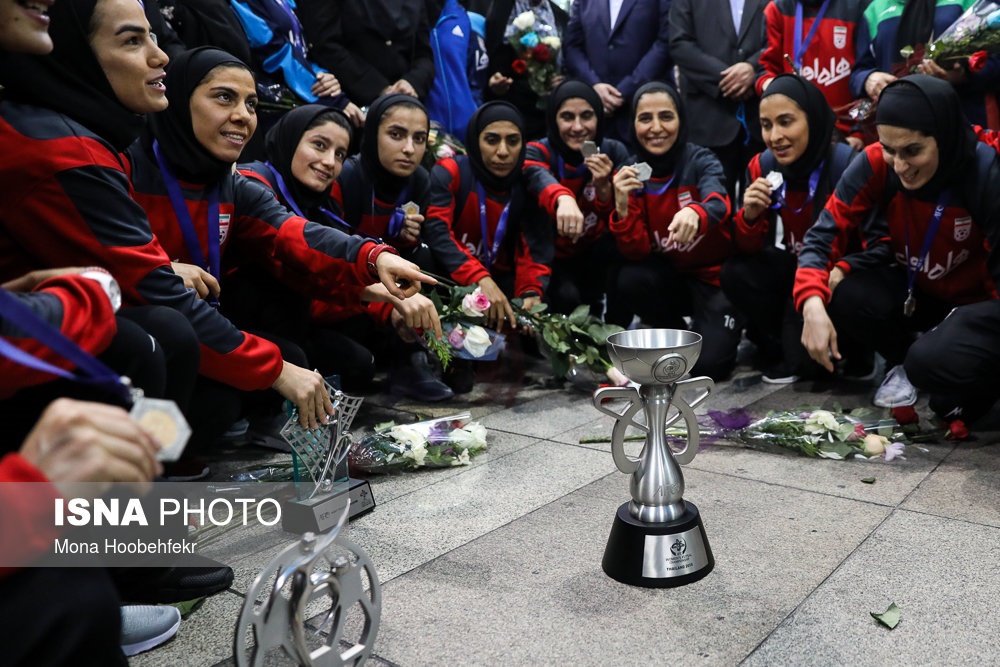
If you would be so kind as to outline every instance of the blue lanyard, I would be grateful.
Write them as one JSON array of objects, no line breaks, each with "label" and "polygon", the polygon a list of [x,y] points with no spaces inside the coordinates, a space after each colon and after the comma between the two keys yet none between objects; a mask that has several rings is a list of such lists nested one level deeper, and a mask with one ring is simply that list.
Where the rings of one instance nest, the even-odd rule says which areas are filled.
[{"label": "blue lanyard", "polygon": [[806,200],[799,208],[791,209],[787,204],[785,197],[787,183],[783,182],[775,194],[775,202],[771,204],[770,208],[774,210],[781,208],[786,208],[792,213],[796,214],[800,212],[813,201],[824,164],[822,161],[810,175],[808,183],[808,195]]},{"label": "blue lanyard", "polygon": [[653,196],[658,196],[664,194],[671,186],[674,181],[676,176],[676,171],[666,183],[656,190],[650,190],[648,183],[643,185],[643,188],[646,194]]},{"label": "blue lanyard", "polygon": [[489,243],[485,192],[482,184],[478,184],[478,193],[483,252],[486,268],[490,269],[497,255],[506,232],[511,201],[506,204],[501,214],[495,231],[493,243]]},{"label": "blue lanyard", "polygon": [[736,113],[736,118],[742,127],[745,134],[744,145],[749,145],[750,141],[751,135],[746,116],[746,106],[744,102],[738,102]]},{"label": "blue lanyard", "polygon": [[130,390],[118,375],[32,311],[29,307],[5,290],[0,289],[0,313],[6,321],[18,327],[35,340],[70,362],[79,370],[77,374],[53,365],[17,347],[4,338],[0,336],[0,354],[18,364],[80,383],[97,386],[113,393],[128,406],[133,402]]},{"label": "blue lanyard", "polygon": [[906,268],[907,272],[909,294],[912,295],[916,280],[926,260],[937,233],[950,196],[950,191],[944,190],[939,196],[926,233],[922,245],[921,253],[917,260],[916,266],[911,266],[910,257],[910,244],[909,225],[904,223]]},{"label": "blue lanyard", "polygon": [[[283,178],[270,162],[266,160],[265,164],[273,175],[279,190],[285,202],[291,210],[300,217],[309,219],[301,210],[288,189]],[[345,220],[326,207],[321,206],[317,209],[329,219],[343,227],[350,234],[356,235],[382,243],[381,240],[363,233],[357,231]]]},{"label": "blue lanyard", "polygon": [[824,16],[830,0],[824,0],[816,16],[809,32],[803,40],[802,35],[803,13],[803,7],[802,2],[796,2],[796,10],[794,30],[793,49],[793,62],[797,73],[802,69],[802,60],[811,43]]},{"label": "blue lanyard", "polygon": [[[589,174],[589,170],[585,164],[581,164],[572,171],[569,176],[571,178],[582,178]],[[557,166],[560,182],[564,181],[566,179],[565,170],[565,162],[561,155],[557,155]]]},{"label": "blue lanyard", "polygon": [[[408,196],[408,185],[401,192],[396,202],[395,208],[389,220],[386,232],[387,238],[398,238],[402,230],[406,214],[402,209],[401,206]],[[371,198],[371,215],[374,220],[375,217],[375,188],[373,183]]]},{"label": "blue lanyard", "polygon": [[220,278],[219,188],[217,183],[208,188],[208,212],[207,229],[209,253],[208,261],[206,262],[196,230],[178,181],[169,168],[160,151],[158,142],[154,141],[153,148],[177,221],[181,229],[184,241],[193,263],[208,271],[216,279]]}]

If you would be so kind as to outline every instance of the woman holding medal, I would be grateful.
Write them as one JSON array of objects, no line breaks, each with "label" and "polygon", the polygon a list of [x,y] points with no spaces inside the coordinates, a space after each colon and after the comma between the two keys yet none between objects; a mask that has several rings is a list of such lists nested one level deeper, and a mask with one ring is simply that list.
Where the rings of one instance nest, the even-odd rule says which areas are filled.
[{"label": "woman holding medal", "polygon": [[557,232],[548,301],[555,312],[569,313],[582,303],[590,305],[592,314],[600,317],[608,274],[617,254],[606,223],[615,204],[611,177],[613,170],[623,164],[628,151],[620,141],[604,138],[604,108],[601,99],[592,87],[578,80],[566,80],[551,93],[546,113],[548,137],[528,144],[524,169],[526,186],[530,195],[537,199],[541,212],[548,215]]},{"label": "woman holding medal", "polygon": [[[291,286],[318,296],[339,290],[345,264],[350,264],[358,282],[375,282],[380,278],[399,299],[416,290],[414,281],[431,280],[419,273],[414,265],[389,252],[392,248],[313,223],[286,210],[263,185],[234,172],[234,164],[256,128],[256,91],[253,75],[242,62],[224,51],[204,46],[181,54],[172,64],[164,82],[172,103],[166,110],[152,116],[139,141],[127,150],[135,199],[143,208],[160,243],[169,256],[183,260],[174,267],[185,275],[185,280],[210,302],[219,298],[218,281],[225,268],[249,262],[263,267]],[[279,357],[282,371],[273,388],[297,405],[305,426],[315,425],[332,406],[320,374]],[[239,419],[245,391],[262,387],[227,386],[220,383],[204,383],[200,388],[214,399],[197,401],[198,408],[212,413],[203,418],[221,429]],[[284,353],[297,355],[302,364],[306,363],[300,351],[282,341]],[[395,284],[399,279],[410,283],[405,290]]]},{"label": "woman holding medal", "polygon": [[[961,107],[960,98],[948,83],[925,75],[913,75],[887,85],[881,96],[876,119],[880,143],[868,147],[848,166],[815,226],[807,233],[796,276],[794,298],[805,319],[801,338],[812,359],[829,370],[840,356],[841,338],[848,337],[872,347],[885,357],[890,370],[875,396],[875,404],[886,407],[910,406],[917,400],[914,385],[930,392],[932,410],[952,424],[952,434],[961,435],[965,425],[983,414],[998,396],[995,378],[1000,369],[997,286],[1000,270],[995,249],[1000,241],[1000,161],[991,147],[978,143]],[[848,274],[830,296],[829,273],[844,253],[846,238],[859,227],[870,244],[883,243],[885,260],[881,265]],[[915,344],[914,334],[926,331]]]},{"label": "woman holding medal", "polygon": [[[375,372],[374,340],[387,337],[381,333],[390,327],[412,343],[415,329],[431,330],[441,337],[441,323],[432,301],[419,294],[398,300],[379,284],[367,286],[358,282],[346,264],[342,289],[323,300],[313,302],[311,319],[309,301],[253,266],[239,267],[226,281],[227,297],[237,302],[235,320],[249,327],[271,331],[295,341],[324,375],[339,374],[345,389],[360,390],[370,383]],[[346,229],[351,228],[335,211],[341,207],[331,196],[331,187],[341,173],[353,130],[345,115],[321,105],[305,105],[288,112],[268,133],[265,141],[266,161],[241,165],[240,172],[267,185],[282,204],[306,218]],[[392,370],[398,386],[404,374],[407,393],[422,400],[444,400],[454,393],[428,370],[416,368],[407,357]],[[408,357],[420,351],[406,345]]]},{"label": "woman holding medal", "polygon": [[[764,382],[781,384],[794,381],[812,365],[800,342],[802,323],[791,299],[797,260],[805,234],[815,221],[845,168],[858,153],[843,143],[831,144],[836,118],[822,92],[812,83],[795,74],[781,74],[774,78],[762,96],[760,116],[762,134],[767,150],[753,157],[748,165],[743,206],[734,216],[733,232],[740,254],[727,260],[722,267],[720,283],[725,294],[746,318],[764,368]],[[859,267],[866,255],[848,255],[831,272],[830,284],[833,288],[848,270]],[[783,236],[776,239],[779,217]]]},{"label": "woman holding medal", "polygon": [[509,298],[522,298],[524,308],[528,309],[541,302],[550,272],[548,264],[552,253],[550,225],[537,224],[526,212],[530,202],[521,180],[525,154],[523,120],[519,111],[508,102],[494,101],[483,104],[471,117],[466,132],[467,155],[443,159],[432,170],[431,203],[423,230],[437,263],[459,285],[477,284],[490,301],[487,325],[500,330],[505,323],[516,326]]},{"label": "woman holding medal", "polygon": [[609,225],[620,253],[627,260],[618,271],[608,304],[607,321],[627,327],[637,314],[646,326],[687,329],[683,316],[691,316],[691,329],[703,335],[702,353],[693,372],[722,380],[734,369],[742,328],[736,311],[719,288],[720,265],[734,252],[729,225],[730,205],[721,164],[710,150],[687,142],[687,119],[678,93],[666,83],[652,82],[640,87],[632,101],[633,132],[638,146],[638,157],[629,165],[621,167],[614,176],[615,206]]}]

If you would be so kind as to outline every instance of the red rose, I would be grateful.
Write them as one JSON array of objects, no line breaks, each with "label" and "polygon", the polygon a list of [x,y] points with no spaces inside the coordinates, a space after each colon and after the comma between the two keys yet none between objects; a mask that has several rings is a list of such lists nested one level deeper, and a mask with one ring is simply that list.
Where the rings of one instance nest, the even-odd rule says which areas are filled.
[{"label": "red rose", "polygon": [[550,62],[552,54],[549,46],[545,44],[539,44],[533,48],[531,52],[532,58],[542,63]]},{"label": "red rose", "polygon": [[512,62],[511,66],[514,73],[521,75],[527,73],[528,69],[527,63],[522,59],[517,59]]},{"label": "red rose", "polygon": [[970,72],[979,72],[985,67],[987,60],[989,54],[985,51],[977,51],[968,58],[968,68]]}]

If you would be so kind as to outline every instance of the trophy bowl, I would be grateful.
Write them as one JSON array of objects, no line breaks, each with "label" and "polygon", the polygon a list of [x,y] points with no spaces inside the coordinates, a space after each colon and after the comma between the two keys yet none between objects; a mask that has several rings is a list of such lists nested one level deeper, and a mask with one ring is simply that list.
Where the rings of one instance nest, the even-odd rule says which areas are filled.
[{"label": "trophy bowl", "polygon": [[608,336],[607,343],[612,362],[617,369],[630,379],[641,385],[654,384],[669,384],[677,381],[690,371],[697,361],[702,348],[702,336],[692,331],[672,329],[639,329],[619,332]]}]

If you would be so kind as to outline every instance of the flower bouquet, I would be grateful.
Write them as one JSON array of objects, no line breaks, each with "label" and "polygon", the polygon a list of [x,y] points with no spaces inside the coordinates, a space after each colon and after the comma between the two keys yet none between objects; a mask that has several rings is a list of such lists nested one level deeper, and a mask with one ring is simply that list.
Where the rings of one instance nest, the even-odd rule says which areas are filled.
[{"label": "flower bouquet", "polygon": [[769,412],[765,417],[751,421],[745,410],[727,413],[709,412],[708,416],[717,424],[724,428],[725,437],[756,449],[773,450],[791,450],[807,456],[840,460],[851,458],[881,459],[887,462],[902,457],[908,437],[894,420],[881,418],[866,411],[857,411],[853,414],[817,409],[804,408],[796,410]]},{"label": "flower bouquet", "polygon": [[[439,282],[439,290],[427,295],[434,303],[446,335],[445,340],[437,340],[431,332],[425,330],[423,341],[439,360],[445,371],[454,357],[472,360],[491,361],[496,359],[505,346],[505,339],[503,335],[484,327],[485,316],[491,304],[489,299],[478,286],[455,286]],[[440,295],[443,291],[445,298]]]},{"label": "flower bouquet", "polygon": [[376,425],[374,433],[366,436],[351,446],[348,453],[349,468],[352,472],[373,473],[391,473],[422,468],[439,468],[470,465],[470,458],[487,450],[486,429],[478,422],[470,421],[470,414],[465,413],[404,425],[397,425],[392,422]]},{"label": "flower bouquet", "polygon": [[[519,58],[510,65],[516,74],[527,77],[530,88],[542,99],[550,90],[553,77],[558,74],[558,60],[561,43],[556,27],[544,23],[531,9],[518,15],[505,31],[505,37]],[[544,102],[540,98],[539,107],[544,106]]]},{"label": "flower bouquet", "polygon": [[[552,365],[554,377],[572,380],[579,378],[583,381],[607,381],[620,386],[628,383],[628,379],[612,366],[606,347],[607,337],[623,329],[619,326],[605,323],[590,314],[589,305],[579,305],[569,316],[547,312],[547,304],[539,304],[528,310],[521,308],[516,300],[518,322],[536,333],[540,339],[540,347]],[[596,376],[592,379],[580,371],[585,368]]]},{"label": "flower bouquet", "polygon": [[[989,55],[1000,51],[1000,3],[989,0],[978,0],[961,15],[958,20],[946,29],[937,39],[933,39],[926,47],[926,56],[943,65],[949,61],[966,60],[970,71],[975,72],[983,68]],[[902,55],[907,58],[910,54],[904,49]]]},{"label": "flower bouquet", "polygon": [[467,153],[464,145],[453,135],[445,131],[437,121],[431,121],[430,129],[428,134],[427,145],[422,164],[429,172],[440,159],[450,158]]}]

